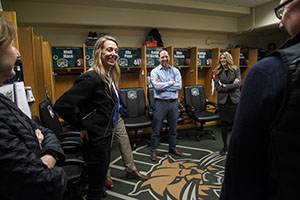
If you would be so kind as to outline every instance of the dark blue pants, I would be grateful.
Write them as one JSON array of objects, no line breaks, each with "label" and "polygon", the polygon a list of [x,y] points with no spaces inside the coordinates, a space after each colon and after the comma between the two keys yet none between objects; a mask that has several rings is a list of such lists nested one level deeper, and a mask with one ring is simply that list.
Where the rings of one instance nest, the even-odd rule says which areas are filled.
[{"label": "dark blue pants", "polygon": [[151,152],[156,152],[159,142],[159,138],[161,127],[162,129],[163,120],[166,119],[168,120],[169,128],[169,149],[171,150],[175,150],[176,146],[177,125],[178,113],[178,104],[177,100],[170,102],[158,100],[155,100],[154,111],[154,117],[152,123],[152,130],[150,148],[151,148]]}]

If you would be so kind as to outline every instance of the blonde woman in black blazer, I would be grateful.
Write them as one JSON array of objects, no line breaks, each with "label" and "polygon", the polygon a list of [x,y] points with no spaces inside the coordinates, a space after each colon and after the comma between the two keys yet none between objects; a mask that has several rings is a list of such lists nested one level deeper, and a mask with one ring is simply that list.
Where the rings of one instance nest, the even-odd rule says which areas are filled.
[{"label": "blonde woman in black blazer", "polygon": [[227,142],[228,128],[229,124],[233,122],[237,106],[240,96],[240,92],[241,76],[239,67],[234,65],[233,62],[232,55],[228,52],[222,52],[220,56],[219,64],[216,69],[215,83],[218,94],[218,102],[220,114],[221,122],[221,127],[223,142],[223,147],[219,154],[225,155],[227,151]]},{"label": "blonde woman in black blazer", "polygon": [[110,36],[104,36],[98,39],[94,47],[93,62],[92,67],[86,72],[81,75],[75,80],[74,85],[59,98],[54,105],[56,111],[63,119],[79,129],[81,133],[83,157],[87,165],[88,171],[88,187],[86,200],[100,200],[103,195],[103,189],[106,177],[107,170],[109,166],[110,156],[110,145],[112,132],[114,127],[113,118],[116,101],[112,83],[113,81],[118,82],[120,75],[120,69],[118,65],[118,43],[116,39]]}]

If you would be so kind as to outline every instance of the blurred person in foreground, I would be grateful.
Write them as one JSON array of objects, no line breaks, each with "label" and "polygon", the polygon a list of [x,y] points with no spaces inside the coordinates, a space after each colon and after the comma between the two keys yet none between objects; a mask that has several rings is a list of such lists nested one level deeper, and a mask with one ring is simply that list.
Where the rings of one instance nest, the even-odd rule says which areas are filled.
[{"label": "blurred person in foreground", "polygon": [[300,113],[300,0],[281,0],[279,6],[274,9],[276,16],[281,20],[279,27],[286,30],[289,33],[290,37],[279,49],[253,66],[248,73],[244,83],[234,125],[225,166],[225,176],[220,200],[257,200],[274,199],[291,200],[300,199],[300,147],[299,149],[300,139],[299,119]]},{"label": "blurred person in foreground", "polygon": [[[0,200],[18,200],[22,199],[27,200],[57,200],[61,199],[66,188],[67,182],[67,178],[65,173],[62,168],[55,165],[64,162],[64,154],[54,133],[50,130],[40,126],[26,115],[9,99],[0,93],[0,172],[1,176],[0,181]],[[14,27],[0,15],[0,85],[10,77],[15,75],[14,66],[17,58],[21,56],[19,52],[14,46],[14,42],[16,35]]]}]

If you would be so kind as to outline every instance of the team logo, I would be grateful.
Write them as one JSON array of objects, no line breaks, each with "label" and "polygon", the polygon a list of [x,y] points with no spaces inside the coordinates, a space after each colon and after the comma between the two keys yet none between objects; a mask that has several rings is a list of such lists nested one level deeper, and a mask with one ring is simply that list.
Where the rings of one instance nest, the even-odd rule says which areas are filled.
[{"label": "team logo", "polygon": [[62,59],[58,59],[57,62],[57,66],[59,67],[63,67],[61,68],[65,67],[68,67],[68,60],[66,59],[60,58]]},{"label": "team logo", "polygon": [[120,58],[118,62],[118,63],[120,67],[124,67],[128,66],[128,60],[124,58]]},{"label": "team logo", "polygon": [[192,88],[191,90],[191,94],[194,96],[198,96],[199,94],[199,89],[197,88]]},{"label": "team logo", "polygon": [[160,160],[159,164],[154,167],[148,175],[149,179],[143,182],[141,181],[136,185],[134,189],[129,195],[137,195],[143,192],[148,192],[152,195],[154,199],[177,200],[189,199],[194,200],[203,200],[211,198],[212,195],[219,197],[221,189],[224,172],[224,168],[216,164],[224,160],[226,156],[221,156],[217,153],[211,153],[198,160],[189,159],[179,160],[174,160],[172,157],[168,156]]},{"label": "team logo", "polygon": [[127,95],[128,97],[128,99],[136,99],[137,97],[137,92],[135,91],[128,91]]}]

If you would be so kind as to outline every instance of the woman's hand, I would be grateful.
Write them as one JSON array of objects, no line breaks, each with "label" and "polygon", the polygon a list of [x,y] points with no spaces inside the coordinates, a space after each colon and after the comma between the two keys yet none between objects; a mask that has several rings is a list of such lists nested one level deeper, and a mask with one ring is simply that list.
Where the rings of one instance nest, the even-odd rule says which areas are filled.
[{"label": "woman's hand", "polygon": [[80,142],[81,140],[82,144],[85,137],[88,141],[88,132],[85,130],[81,130],[80,133]]},{"label": "woman's hand", "polygon": [[40,130],[38,129],[36,129],[35,132],[37,138],[39,143],[40,149],[42,149],[42,142],[44,138],[44,137]]},{"label": "woman's hand", "polygon": [[220,80],[218,82],[219,86],[223,87],[222,86],[222,84]]},{"label": "woman's hand", "polygon": [[219,79],[218,83],[220,86],[226,88],[226,85],[222,83],[221,82]]},{"label": "woman's hand", "polygon": [[241,81],[237,78],[235,78],[233,83],[236,84],[240,82]]}]

